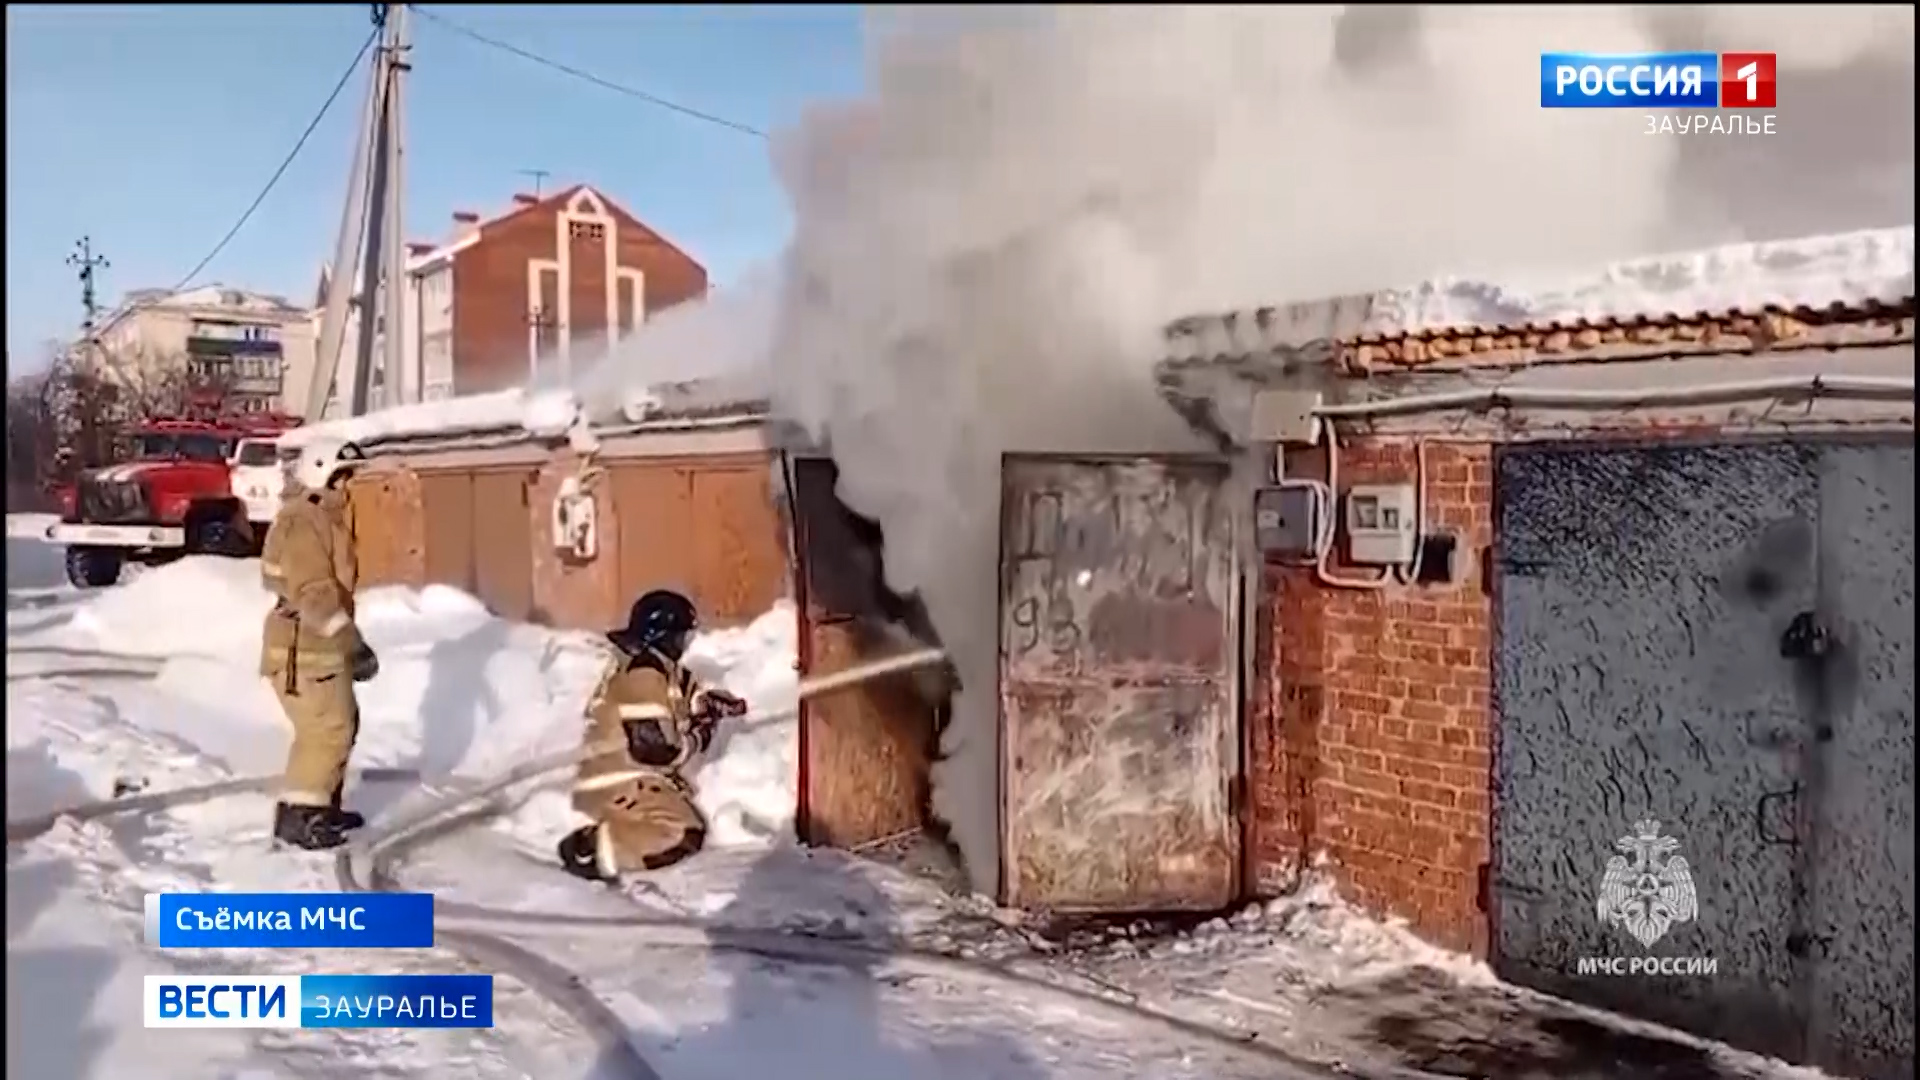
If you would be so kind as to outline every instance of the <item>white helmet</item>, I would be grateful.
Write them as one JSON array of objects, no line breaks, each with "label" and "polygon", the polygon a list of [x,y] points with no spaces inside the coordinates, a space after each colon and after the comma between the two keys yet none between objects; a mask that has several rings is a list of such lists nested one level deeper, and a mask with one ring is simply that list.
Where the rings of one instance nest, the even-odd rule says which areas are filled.
[{"label": "white helmet", "polygon": [[339,474],[353,470],[365,461],[365,455],[357,445],[344,440],[321,438],[301,447],[290,467],[293,481],[312,492],[322,490]]}]

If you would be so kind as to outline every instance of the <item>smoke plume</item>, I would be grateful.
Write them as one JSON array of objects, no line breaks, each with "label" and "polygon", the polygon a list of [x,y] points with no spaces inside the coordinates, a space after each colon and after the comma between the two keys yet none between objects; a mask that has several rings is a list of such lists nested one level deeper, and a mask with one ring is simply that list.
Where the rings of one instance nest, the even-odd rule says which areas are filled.
[{"label": "smoke plume", "polygon": [[[775,162],[798,222],[776,273],[667,320],[620,349],[602,386],[685,376],[716,362],[764,367],[779,408],[826,439],[841,470],[841,499],[885,527],[890,584],[923,597],[964,681],[935,778],[935,809],[950,826],[977,888],[991,890],[998,871],[995,722],[998,460],[1003,451],[1192,449],[1191,436],[1150,389],[1161,327],[1176,316],[1377,289],[1434,276],[1556,269],[1701,244],[1911,222],[1913,199],[1912,8],[1731,9],[1308,7],[1142,7],[978,12],[887,10],[873,21],[869,92],[860,100],[822,104],[776,143]],[[1539,52],[1678,49],[1778,51],[1780,107],[1775,138],[1649,136],[1634,110],[1541,110],[1537,100]]]}]

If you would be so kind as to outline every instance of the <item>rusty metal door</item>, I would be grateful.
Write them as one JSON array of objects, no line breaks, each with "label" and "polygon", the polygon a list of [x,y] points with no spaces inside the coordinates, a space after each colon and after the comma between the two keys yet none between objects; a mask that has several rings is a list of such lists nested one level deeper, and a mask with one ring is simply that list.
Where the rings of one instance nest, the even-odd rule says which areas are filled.
[{"label": "rusty metal door", "polygon": [[619,599],[618,610],[623,620],[629,604],[650,589],[673,588],[689,593],[697,604],[703,599],[694,587],[695,573],[692,485],[690,471],[672,462],[649,462],[622,463],[611,471],[613,501],[618,520]]},{"label": "rusty metal door", "polygon": [[472,531],[474,520],[474,488],[472,474],[463,472],[440,471],[420,473],[420,487],[424,518],[425,569],[424,578],[427,583],[446,584],[470,593],[475,592],[475,555]]},{"label": "rusty metal door", "polygon": [[702,596],[702,616],[715,625],[750,622],[790,592],[788,549],[782,521],[773,499],[769,461],[759,455],[733,463],[718,461],[691,471],[691,495],[699,541],[693,551],[695,578]]},{"label": "rusty metal door", "polygon": [[532,615],[532,559],[531,514],[528,496],[529,475],[524,469],[483,471],[473,474],[471,537],[474,562],[474,593],[493,613],[507,620],[525,621]]},{"label": "rusty metal door", "polygon": [[1218,459],[1185,457],[1106,457],[1022,454],[1003,459],[1000,550],[1000,648],[1002,891],[1009,905],[1067,912],[1211,910],[1228,906],[1238,895],[1239,830],[1233,796],[1238,772],[1238,595],[1227,465]]}]

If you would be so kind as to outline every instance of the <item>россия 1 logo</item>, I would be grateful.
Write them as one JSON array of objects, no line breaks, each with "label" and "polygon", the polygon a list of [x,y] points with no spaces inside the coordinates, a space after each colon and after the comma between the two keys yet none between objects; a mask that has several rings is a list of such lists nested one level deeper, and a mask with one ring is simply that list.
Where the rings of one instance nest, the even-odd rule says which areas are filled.
[{"label": "\u0440\u043e\u0441\u0441\u0438\u044f 1 logo", "polygon": [[1776,53],[1723,53],[1720,57],[1720,108],[1776,109],[1777,94]]},{"label": "\u0440\u043e\u0441\u0441\u0438\u044f 1 logo", "polygon": [[1731,53],[1693,52],[1633,54],[1541,53],[1540,84],[1541,108],[1729,109],[1733,108],[1774,109],[1777,101],[1776,55],[1772,53]]}]

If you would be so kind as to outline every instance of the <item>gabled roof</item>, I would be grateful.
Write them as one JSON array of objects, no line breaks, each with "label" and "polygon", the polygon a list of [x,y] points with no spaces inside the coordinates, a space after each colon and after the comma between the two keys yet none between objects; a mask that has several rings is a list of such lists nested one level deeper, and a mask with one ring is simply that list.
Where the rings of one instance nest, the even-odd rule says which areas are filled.
[{"label": "gabled roof", "polygon": [[511,207],[493,217],[463,226],[460,236],[408,260],[409,270],[416,272],[455,255],[476,243],[485,232],[526,213],[558,209],[595,210],[619,217],[642,229],[658,243],[692,262],[698,262],[682,248],[669,241],[623,206],[592,186],[582,183],[576,183],[548,195],[525,201],[517,199]]},{"label": "gabled roof", "polygon": [[[487,231],[526,213],[566,207],[584,199],[587,204],[630,221],[643,230],[661,245],[691,261],[698,262],[683,249],[664,238],[657,230],[641,221],[625,208],[590,185],[577,183],[550,194],[530,199],[516,198],[513,205],[492,217],[461,224],[455,236],[405,260],[408,273],[420,273],[453,257],[479,243]],[[322,263],[316,294],[316,306],[324,305],[324,296],[331,273],[331,260]]]}]

